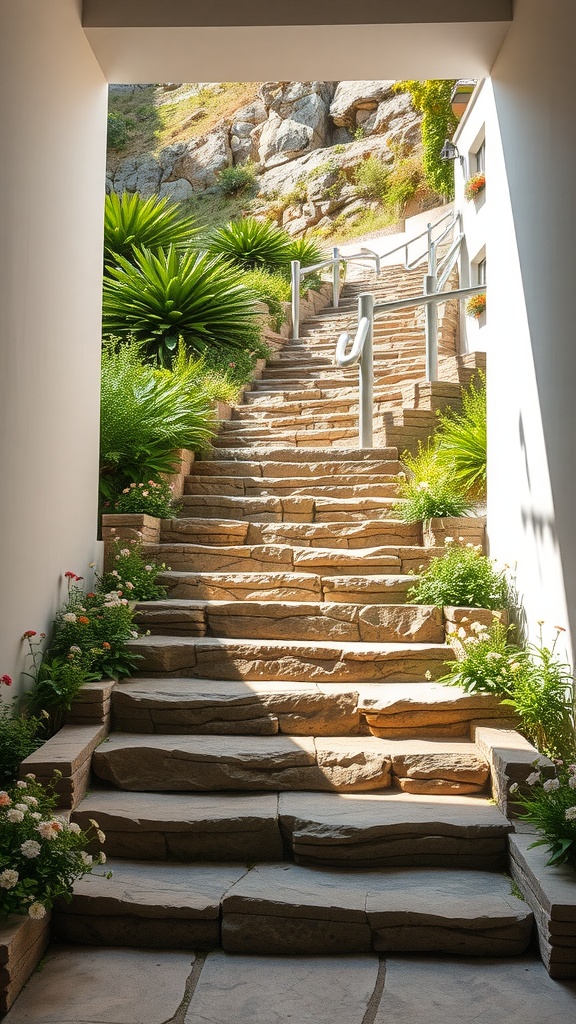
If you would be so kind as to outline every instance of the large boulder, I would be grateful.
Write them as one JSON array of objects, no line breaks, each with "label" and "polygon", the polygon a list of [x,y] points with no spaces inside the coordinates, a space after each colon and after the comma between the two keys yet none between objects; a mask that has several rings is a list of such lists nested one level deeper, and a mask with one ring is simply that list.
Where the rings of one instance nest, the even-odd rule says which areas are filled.
[{"label": "large boulder", "polygon": [[362,120],[358,121],[358,113],[361,111],[374,112],[382,101],[392,95],[391,91],[394,81],[343,81],[338,83],[330,107],[330,116],[336,126],[343,126],[354,130]]},{"label": "large boulder", "polygon": [[160,162],[162,169],[162,183],[185,179],[195,189],[203,190],[215,184],[219,172],[233,163],[232,151],[230,146],[229,129],[228,125],[221,125],[204,136],[182,143],[178,143],[163,150],[160,156]]},{"label": "large boulder", "polygon": [[414,110],[409,93],[401,93],[392,95],[380,103],[375,111],[369,115],[363,126],[367,133],[385,134],[393,141],[401,144],[416,145],[420,139],[421,116]]},{"label": "large boulder", "polygon": [[278,166],[328,144],[329,128],[329,106],[334,87],[332,82],[296,82],[291,83],[264,83],[260,90],[260,98],[268,112],[268,117],[260,132],[252,132],[253,141],[257,139],[259,161],[265,167]]},{"label": "large boulder", "polygon": [[162,170],[158,161],[149,155],[149,154],[128,157],[120,161],[110,176],[111,191],[121,194],[126,191],[131,193],[138,192],[146,198],[157,192],[162,178]]}]

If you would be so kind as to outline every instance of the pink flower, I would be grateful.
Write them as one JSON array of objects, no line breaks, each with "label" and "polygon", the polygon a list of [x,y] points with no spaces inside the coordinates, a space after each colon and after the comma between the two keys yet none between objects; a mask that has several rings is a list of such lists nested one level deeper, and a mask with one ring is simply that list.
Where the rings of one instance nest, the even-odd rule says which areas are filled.
[{"label": "pink flower", "polygon": [[0,806],[10,806],[12,802],[11,799],[6,791],[0,791]]}]

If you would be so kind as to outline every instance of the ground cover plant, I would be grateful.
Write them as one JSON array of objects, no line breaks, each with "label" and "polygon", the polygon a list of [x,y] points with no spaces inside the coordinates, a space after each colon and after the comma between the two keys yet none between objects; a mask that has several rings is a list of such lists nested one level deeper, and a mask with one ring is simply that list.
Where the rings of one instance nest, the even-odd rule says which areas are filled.
[{"label": "ground cover plant", "polygon": [[561,758],[555,759],[553,771],[543,766],[539,760],[533,764],[533,772],[528,776],[527,783],[529,789],[520,792],[517,784],[511,785],[511,792],[516,794],[516,801],[523,810],[519,817],[534,826],[542,837],[531,844],[529,848],[546,846],[550,855],[547,862],[548,866],[567,864],[576,869],[576,765],[572,751],[572,760],[567,763]]},{"label": "ground cover plant", "polygon": [[55,816],[57,774],[46,788],[37,782],[33,773],[0,792],[0,917],[23,913],[35,920],[43,919],[58,898],[71,899],[73,882],[107,861],[102,850],[95,857],[87,852],[87,847],[96,841],[101,845],[106,838],[95,820],[87,831],[63,817]]},{"label": "ground cover plant", "polygon": [[156,581],[159,573],[168,569],[164,563],[160,564],[150,560],[144,556],[141,538],[133,538],[128,541],[115,536],[110,549],[110,568],[102,574],[96,574],[97,588],[101,593],[109,593],[116,589],[120,590],[131,600],[149,601],[165,598],[167,590]]}]

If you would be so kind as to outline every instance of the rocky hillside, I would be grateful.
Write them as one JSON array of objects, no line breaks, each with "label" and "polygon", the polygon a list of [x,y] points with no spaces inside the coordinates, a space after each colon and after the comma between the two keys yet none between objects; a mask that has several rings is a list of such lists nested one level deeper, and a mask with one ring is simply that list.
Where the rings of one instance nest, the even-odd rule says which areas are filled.
[{"label": "rocky hillside", "polygon": [[[396,220],[408,203],[412,213],[438,201],[424,185],[420,156],[421,144],[420,119],[406,93],[395,94],[392,81],[333,82],[202,83],[156,86],[112,86],[110,92],[111,125],[107,185],[109,192],[137,191],[146,196],[155,193],[191,203],[205,222],[214,222],[246,211],[275,220],[296,237],[313,227],[326,237],[353,227],[382,226]],[[229,168],[244,168],[244,175],[230,176]]]}]

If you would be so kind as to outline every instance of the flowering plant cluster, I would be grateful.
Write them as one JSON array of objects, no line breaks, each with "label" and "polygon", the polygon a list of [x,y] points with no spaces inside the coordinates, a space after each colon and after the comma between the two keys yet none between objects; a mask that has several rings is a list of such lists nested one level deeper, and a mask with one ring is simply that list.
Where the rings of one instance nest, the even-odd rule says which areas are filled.
[{"label": "flowering plant cluster", "polygon": [[7,790],[0,791],[0,916],[16,913],[26,913],[33,919],[42,919],[58,897],[71,900],[73,881],[92,871],[94,867],[105,863],[106,857],[102,851],[94,857],[88,853],[86,847],[97,840],[101,844],[106,840],[96,821],[92,821],[90,830],[82,830],[78,824],[54,815],[56,800],[55,790],[58,774],[46,788],[37,782],[34,775],[30,774]]},{"label": "flowering plant cluster", "polygon": [[465,544],[462,537],[456,542],[448,536],[445,540],[446,549],[443,556],[432,558],[428,567],[420,575],[418,583],[408,591],[408,599],[411,603],[440,606],[448,605],[492,609],[502,609],[508,605],[508,588],[504,569],[498,570],[492,561],[482,553],[482,548],[469,543]]},{"label": "flowering plant cluster", "polygon": [[467,180],[464,187],[465,198],[470,201],[476,198],[486,187],[486,180],[484,172],[481,172],[474,175]]},{"label": "flowering plant cluster", "polygon": [[432,443],[426,447],[420,444],[416,456],[405,452],[402,457],[407,472],[400,472],[396,478],[398,496],[402,499],[393,509],[393,513],[408,523],[423,521],[436,517],[461,517],[471,512],[473,504],[458,481],[455,479],[452,467],[448,467],[438,459],[436,449]]},{"label": "flowering plant cluster", "polygon": [[510,787],[512,793],[517,793],[516,800],[522,807],[524,812],[520,817],[536,827],[543,837],[532,843],[530,847],[547,846],[550,857],[546,864],[551,865],[568,864],[576,868],[576,763],[566,763],[561,759],[555,759],[553,773],[543,768],[539,758],[533,765],[533,771],[526,780],[531,792],[520,792],[517,783]]},{"label": "flowering plant cluster", "polygon": [[113,506],[114,512],[124,514],[146,514],[163,519],[172,517],[178,512],[178,504],[174,501],[172,484],[168,484],[164,481],[149,480],[145,483],[133,483],[124,489]]},{"label": "flowering plant cluster", "polygon": [[138,657],[131,653],[126,643],[139,635],[133,624],[133,614],[127,598],[121,588],[105,592],[85,592],[74,584],[69,589],[68,600],[56,616],[53,636],[48,653],[73,663],[77,658],[84,665],[90,679],[112,678],[116,680],[132,673]]},{"label": "flowering plant cluster", "polygon": [[465,311],[467,316],[477,319],[485,312],[487,303],[486,300],[486,292],[471,296],[466,302],[465,305]]},{"label": "flowering plant cluster", "polygon": [[112,569],[102,575],[96,574],[98,592],[110,593],[117,587],[128,599],[148,601],[166,597],[166,588],[157,583],[158,574],[167,568],[165,564],[158,564],[143,558],[141,532],[137,538],[133,538],[129,541],[114,536],[111,552]]},{"label": "flowering plant cluster", "polygon": [[[9,701],[0,703],[0,786],[6,786],[15,779],[18,773],[20,762],[36,749],[42,742],[40,736],[42,724],[41,720],[37,717],[20,713],[18,705],[18,698]],[[5,674],[0,677],[0,685],[11,686],[13,681],[9,675]]]},{"label": "flowering plant cluster", "polygon": [[576,739],[574,729],[574,682],[569,666],[558,658],[556,651],[559,638],[564,631],[563,627],[556,627],[556,635],[551,647],[543,643],[541,622],[538,642],[527,644],[523,649],[510,642],[511,627],[505,627],[496,617],[488,628],[473,622],[468,631],[461,627],[453,639],[460,643],[460,660],[448,663],[449,673],[440,681],[461,686],[468,692],[487,692],[499,697],[519,716],[522,731],[543,755],[565,759],[576,759]]}]

